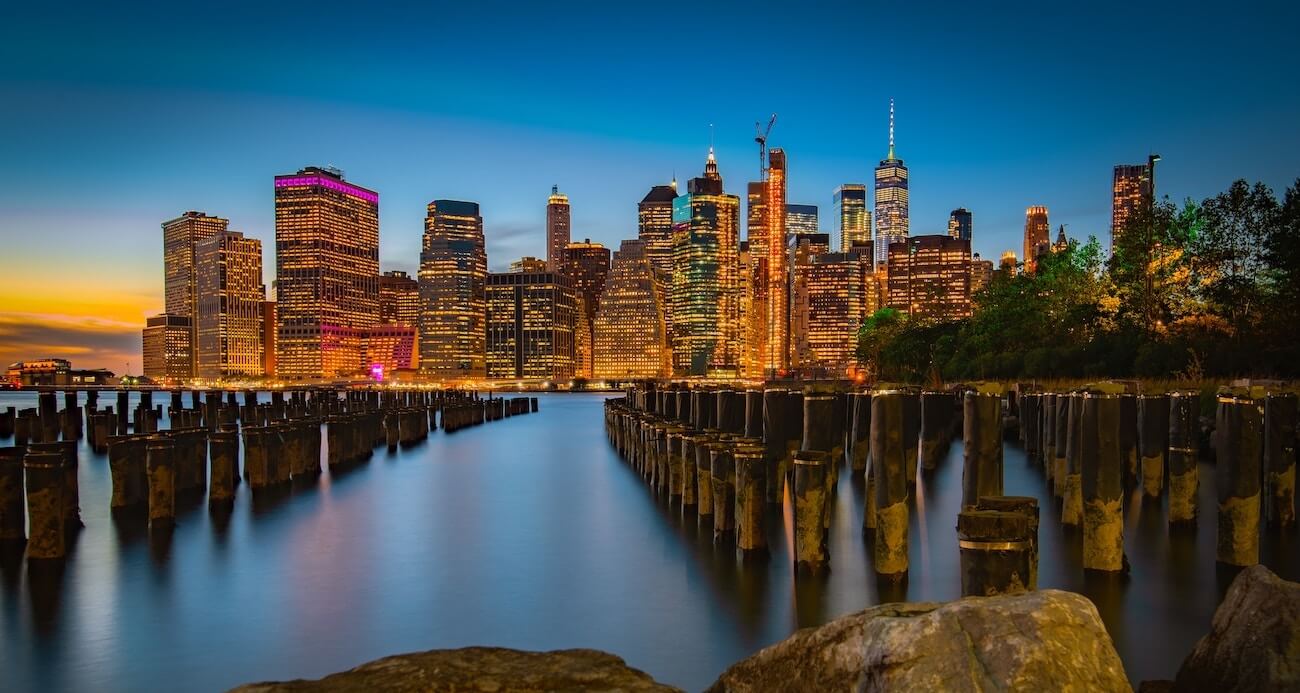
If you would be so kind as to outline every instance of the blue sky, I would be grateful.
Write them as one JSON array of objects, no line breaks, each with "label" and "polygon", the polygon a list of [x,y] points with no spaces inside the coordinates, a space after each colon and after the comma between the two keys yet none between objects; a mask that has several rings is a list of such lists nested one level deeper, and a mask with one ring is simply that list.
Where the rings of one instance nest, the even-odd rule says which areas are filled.
[{"label": "blue sky", "polygon": [[[483,208],[491,267],[500,269],[522,254],[543,255],[544,204],[553,183],[572,198],[574,236],[612,244],[635,235],[635,204],[651,185],[700,175],[712,125],[727,190],[739,194],[758,173],[753,122],[780,113],[771,141],[789,153],[791,201],[821,206],[823,230],[834,230],[830,193],[842,182],[866,182],[885,151],[888,99],[898,101],[898,152],[911,169],[911,232],[942,232],[950,209],[962,205],[974,211],[975,249],[988,257],[1019,246],[1025,206],[1045,203],[1053,225],[1067,223],[1073,236],[1108,233],[1110,167],[1161,153],[1160,192],[1176,199],[1213,195],[1238,177],[1263,181],[1280,190],[1300,175],[1300,110],[1294,32],[1300,12],[1293,3],[1240,3],[1230,6],[1098,3],[1063,8],[997,3],[496,3],[307,3],[26,4],[6,9],[0,31],[0,297],[10,325],[62,312],[70,323],[99,314],[119,330],[117,348],[127,352],[127,325],[162,307],[161,221],[190,208],[227,216],[233,227],[265,241],[267,278],[274,276],[272,176],[312,164],[332,164],[381,194],[381,264],[386,268],[415,268],[425,203],[438,197],[476,200]],[[39,271],[65,276],[72,298],[41,302],[31,280]],[[90,293],[122,297],[117,311],[78,298]],[[21,335],[0,323],[0,361]]]}]

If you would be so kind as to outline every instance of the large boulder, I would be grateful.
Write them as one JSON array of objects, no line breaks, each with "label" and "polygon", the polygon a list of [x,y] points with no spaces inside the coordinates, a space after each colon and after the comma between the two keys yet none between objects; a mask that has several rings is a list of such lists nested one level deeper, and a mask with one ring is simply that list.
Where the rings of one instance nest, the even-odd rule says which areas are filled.
[{"label": "large boulder", "polygon": [[648,674],[627,666],[621,658],[601,651],[580,649],[534,652],[488,647],[471,647],[451,650],[438,650],[387,657],[321,679],[249,684],[235,689],[238,693],[286,693],[294,691],[334,692],[349,691],[381,691],[404,692],[429,691],[498,692],[587,691],[680,691],[674,687],[658,684]]},{"label": "large boulder", "polygon": [[1233,581],[1223,601],[1214,614],[1209,633],[1201,639],[1182,665],[1175,680],[1174,691],[1213,691],[1217,693],[1232,691],[1300,691],[1300,583],[1283,580],[1261,564],[1243,570]]},{"label": "large boulder", "polygon": [[928,603],[887,604],[864,610],[819,627],[804,629],[729,668],[709,689],[716,692],[785,691],[956,691],[1019,690],[1132,691],[1120,660],[1092,602],[1080,595],[1054,589],[1014,595],[965,599],[944,604]]}]

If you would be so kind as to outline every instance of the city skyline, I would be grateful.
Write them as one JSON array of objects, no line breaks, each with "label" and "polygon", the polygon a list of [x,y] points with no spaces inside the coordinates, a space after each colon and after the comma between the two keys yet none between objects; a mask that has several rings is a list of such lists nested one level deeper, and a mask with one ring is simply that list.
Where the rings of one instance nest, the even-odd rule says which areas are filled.
[{"label": "city skyline", "polygon": [[[888,99],[897,100],[897,151],[910,170],[910,233],[944,233],[949,210],[965,206],[979,220],[971,249],[990,259],[1019,246],[1025,206],[1042,204],[1078,238],[1108,236],[1113,167],[1162,153],[1160,192],[1176,201],[1211,194],[1241,176],[1283,189],[1300,154],[1300,142],[1288,125],[1300,112],[1300,98],[1281,89],[1288,63],[1280,30],[1293,8],[1256,9],[1225,17],[1200,8],[1142,7],[1114,27],[1103,10],[1068,18],[1081,35],[1105,25],[1106,46],[1024,29],[1023,24],[1059,25],[1061,9],[951,8],[942,23],[904,9],[844,8],[839,22],[814,12],[710,10],[696,28],[668,27],[662,40],[685,51],[697,40],[717,41],[736,97],[705,105],[632,100],[624,76],[658,63],[661,51],[618,32],[600,33],[623,18],[602,13],[567,12],[576,29],[624,50],[601,66],[556,46],[536,68],[516,59],[538,45],[529,30],[549,13],[539,8],[501,19],[480,8],[448,8],[436,20],[494,29],[488,42],[515,45],[499,57],[468,59],[468,30],[425,58],[404,52],[399,36],[432,17],[355,16],[327,3],[312,21],[326,41],[360,25],[365,35],[287,83],[278,73],[298,65],[308,40],[263,33],[236,8],[179,9],[149,16],[128,9],[100,17],[114,32],[65,26],[43,8],[21,7],[13,25],[26,27],[0,48],[6,60],[0,92],[13,107],[0,116],[5,131],[25,133],[0,146],[0,231],[7,248],[0,270],[0,361],[48,356],[70,357],[80,366],[139,371],[139,326],[163,309],[157,223],[193,209],[230,220],[230,227],[267,244],[263,274],[274,271],[274,209],[266,180],[304,166],[332,164],[382,195],[380,269],[417,272],[425,204],[434,199],[472,199],[482,206],[490,270],[499,272],[520,255],[545,256],[544,197],[557,182],[572,202],[572,238],[588,238],[612,248],[636,233],[635,205],[650,187],[693,174],[714,130],[719,169],[734,187],[758,177],[752,123],[780,112],[770,143],[788,152],[790,201],[820,207],[822,231],[837,231],[828,213],[839,185],[872,182],[872,169],[885,155]],[[798,49],[760,71],[739,59],[758,23],[789,26]],[[885,66],[837,38],[884,21],[906,58]],[[186,33],[166,29],[200,22],[236,48],[222,55],[173,50]],[[1131,70],[1128,54],[1106,48],[1155,41],[1143,70]],[[467,89],[476,98],[456,100],[417,96],[436,77],[442,89]],[[1180,42],[1212,38],[1225,49],[1215,57],[1176,50]],[[555,72],[566,74],[567,97],[532,98]],[[950,41],[956,26],[973,46],[964,64],[954,64]],[[843,64],[860,71],[859,88],[840,93]],[[751,87],[774,79],[802,87],[785,93]],[[35,293],[32,284],[57,269],[65,279]],[[159,50],[182,56],[167,66],[153,60]],[[950,107],[953,94],[963,96],[960,117]]]}]

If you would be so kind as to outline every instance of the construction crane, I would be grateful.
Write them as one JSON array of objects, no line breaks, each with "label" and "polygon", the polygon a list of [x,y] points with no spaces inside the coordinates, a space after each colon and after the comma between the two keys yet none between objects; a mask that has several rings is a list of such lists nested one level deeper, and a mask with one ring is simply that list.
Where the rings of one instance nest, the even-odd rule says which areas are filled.
[{"label": "construction crane", "polygon": [[767,139],[777,119],[777,114],[773,113],[770,118],[765,130],[762,128],[761,123],[756,121],[755,125],[756,131],[755,141],[759,146],[760,170],[761,180],[767,180]]}]

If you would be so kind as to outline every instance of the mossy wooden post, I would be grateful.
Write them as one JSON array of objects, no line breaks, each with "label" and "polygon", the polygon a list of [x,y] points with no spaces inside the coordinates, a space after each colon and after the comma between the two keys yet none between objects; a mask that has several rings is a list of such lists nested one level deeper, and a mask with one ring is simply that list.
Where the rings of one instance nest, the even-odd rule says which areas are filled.
[{"label": "mossy wooden post", "polygon": [[761,551],[767,548],[764,525],[765,511],[766,468],[763,445],[743,443],[734,450],[733,460],[735,471],[735,496],[737,539],[737,547],[744,551]]},{"label": "mossy wooden post", "polygon": [[745,415],[745,398],[743,393],[731,390],[724,390],[716,393],[716,428],[725,433],[738,437],[744,436],[746,424]]},{"label": "mossy wooden post", "polygon": [[78,403],[78,393],[74,390],[64,392],[65,404],[61,414],[62,434],[64,440],[74,441],[80,439],[83,429],[80,407]]},{"label": "mossy wooden post", "polygon": [[1123,471],[1123,481],[1126,488],[1131,488],[1136,485],[1139,475],[1138,425],[1138,400],[1134,394],[1120,394],[1119,411],[1119,437],[1121,464]]},{"label": "mossy wooden post", "polygon": [[934,471],[946,456],[950,445],[951,421],[953,408],[951,395],[945,392],[932,392],[921,393],[920,468],[926,471]]},{"label": "mossy wooden post", "polygon": [[1030,554],[1029,559],[1029,581],[1026,587],[1031,590],[1037,589],[1038,581],[1038,570],[1039,542],[1038,537],[1040,513],[1037,498],[1025,496],[996,496],[980,498],[975,509],[1018,513],[1024,516],[1028,520]]},{"label": "mossy wooden post", "polygon": [[390,452],[396,451],[399,445],[400,437],[399,412],[394,408],[389,408],[384,414],[385,439],[386,449]]},{"label": "mossy wooden post", "polygon": [[1198,441],[1200,394],[1195,391],[1170,393],[1168,466],[1169,470],[1169,503],[1168,522],[1172,525],[1194,525],[1197,520],[1197,499],[1199,487],[1198,454]]},{"label": "mossy wooden post", "polygon": [[964,395],[963,410],[963,450],[962,507],[974,506],[981,496],[1001,496],[1003,489],[1003,464],[1001,402],[999,395],[968,392]]},{"label": "mossy wooden post", "polygon": [[1083,520],[1083,509],[1081,480],[1083,431],[1082,427],[1084,398],[1082,393],[1070,393],[1066,453],[1067,460],[1062,500],[1061,523],[1070,527],[1081,527]]},{"label": "mossy wooden post", "polygon": [[772,503],[783,503],[786,475],[793,452],[797,450],[801,442],[803,424],[802,419],[803,406],[801,394],[781,389],[769,389],[764,391],[763,436],[767,469],[767,502]]},{"label": "mossy wooden post", "polygon": [[807,449],[794,454],[792,477],[793,525],[796,571],[809,573],[814,575],[824,573],[829,567],[829,559],[826,542],[826,518],[828,511],[828,479],[829,453]]},{"label": "mossy wooden post", "polygon": [[1055,399],[1055,419],[1054,424],[1055,434],[1054,459],[1052,465],[1052,491],[1055,498],[1059,499],[1063,498],[1065,489],[1068,464],[1069,424],[1070,395],[1066,393],[1059,393]]},{"label": "mossy wooden post", "polygon": [[1083,510],[1083,567],[1087,570],[1118,572],[1124,569],[1123,476],[1119,442],[1120,428],[1120,399],[1118,395],[1090,393],[1084,395],[1081,446]]},{"label": "mossy wooden post", "polygon": [[696,457],[696,447],[701,437],[700,433],[685,428],[680,438],[680,458],[678,462],[682,471],[682,497],[681,501],[683,508],[695,508],[697,504],[698,492]]},{"label": "mossy wooden post", "polygon": [[1295,522],[1296,441],[1297,397],[1293,394],[1272,394],[1265,399],[1264,426],[1264,487],[1263,491],[1265,520],[1269,526],[1289,527]]},{"label": "mossy wooden post", "polygon": [[[667,468],[668,480],[668,494],[671,501],[680,502],[682,494],[683,466],[681,462],[681,436],[684,429],[674,424],[667,424],[665,432],[665,464]],[[670,398],[666,400],[675,403],[675,398]]]},{"label": "mossy wooden post", "polygon": [[148,480],[148,505],[150,527],[165,528],[174,524],[175,516],[175,442],[162,436],[155,436],[148,439],[146,445]]},{"label": "mossy wooden post", "polygon": [[[1033,561],[1029,518],[1018,512],[980,509],[969,507],[959,512],[957,523],[958,540],[960,555],[962,597],[979,597],[1018,593],[1033,589]],[[999,415],[998,428],[1002,424]]]},{"label": "mossy wooden post", "polygon": [[0,451],[0,544],[21,544],[26,538],[24,511],[24,457],[26,450],[21,447],[2,447]]},{"label": "mossy wooden post", "polygon": [[1046,479],[1050,486],[1055,460],[1055,437],[1056,393],[1043,393],[1040,399],[1040,456]]},{"label": "mossy wooden post", "polygon": [[65,527],[69,530],[83,526],[80,516],[79,503],[79,479],[77,445],[76,440],[64,440],[30,444],[27,449],[32,452],[52,453],[59,454],[63,460],[64,488],[61,496],[63,504],[63,512]]},{"label": "mossy wooden post", "polygon": [[708,523],[712,521],[714,495],[712,487],[711,448],[716,443],[717,439],[713,434],[700,434],[696,439],[694,465],[695,469],[697,512],[703,524],[708,517]]},{"label": "mossy wooden post", "polygon": [[907,505],[906,442],[903,435],[904,395],[898,391],[883,391],[875,394],[872,401],[871,452],[872,462],[870,472],[875,477],[876,519],[874,546],[875,571],[879,576],[899,579],[906,575],[909,566],[908,549],[909,510]]},{"label": "mossy wooden post", "polygon": [[1143,493],[1145,497],[1155,499],[1161,496],[1164,474],[1164,462],[1168,443],[1169,399],[1167,395],[1142,395],[1138,400],[1139,436],[1139,447],[1141,458],[1141,472]]},{"label": "mossy wooden post", "polygon": [[849,436],[849,444],[850,472],[854,475],[865,475],[870,451],[870,428],[871,394],[867,392],[853,392],[850,398],[851,422]]},{"label": "mossy wooden post", "polygon": [[1259,563],[1260,477],[1262,442],[1262,407],[1252,399],[1221,395],[1218,401],[1216,420],[1216,487],[1218,503],[1217,561],[1234,566],[1250,566]]},{"label": "mossy wooden post", "polygon": [[[826,452],[824,479],[827,485],[821,503],[829,505],[834,485],[834,468],[842,457],[842,450],[836,436],[837,433],[834,414],[835,406],[835,396],[831,394],[822,394],[808,393],[803,396],[803,425],[800,452]],[[824,522],[829,522],[829,512],[822,515]]]},{"label": "mossy wooden post", "polygon": [[40,424],[40,442],[53,442],[58,440],[60,429],[60,420],[57,405],[56,392],[39,392],[38,397],[38,413]]},{"label": "mossy wooden post", "polygon": [[744,394],[745,424],[744,437],[753,440],[761,441],[763,437],[763,392],[759,390],[746,390]]},{"label": "mossy wooden post", "polygon": [[732,539],[735,531],[736,489],[734,457],[735,440],[723,437],[710,449],[711,486],[713,493],[713,526],[715,542],[724,543]]},{"label": "mossy wooden post", "polygon": [[57,452],[26,452],[24,465],[28,523],[28,538],[26,549],[28,559],[62,559],[65,553],[65,528],[63,520],[63,497],[64,485],[63,455]]},{"label": "mossy wooden post", "polygon": [[[244,427],[243,432],[244,456],[244,476],[253,490],[260,490],[269,484],[268,467],[263,439],[265,431],[264,427]],[[336,452],[341,452],[341,443],[336,442],[337,431],[336,424],[330,423],[330,441],[331,465],[335,464],[333,458]]]},{"label": "mossy wooden post", "polygon": [[903,391],[901,395],[902,401],[902,433],[906,463],[907,482],[909,487],[915,484],[917,475],[921,419],[920,404],[920,394],[912,391]]},{"label": "mossy wooden post", "polygon": [[210,478],[209,499],[210,505],[216,505],[232,500],[234,495],[234,480],[237,473],[238,461],[238,434],[231,431],[219,430],[209,435]]},{"label": "mossy wooden post", "polygon": [[1019,417],[1020,427],[1020,433],[1023,443],[1025,453],[1028,461],[1037,463],[1040,458],[1039,442],[1040,444],[1039,427],[1040,421],[1039,410],[1041,399],[1040,393],[1024,393],[1019,399],[1020,413]]}]

